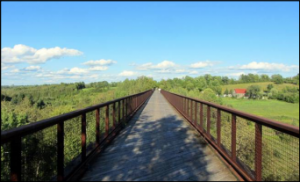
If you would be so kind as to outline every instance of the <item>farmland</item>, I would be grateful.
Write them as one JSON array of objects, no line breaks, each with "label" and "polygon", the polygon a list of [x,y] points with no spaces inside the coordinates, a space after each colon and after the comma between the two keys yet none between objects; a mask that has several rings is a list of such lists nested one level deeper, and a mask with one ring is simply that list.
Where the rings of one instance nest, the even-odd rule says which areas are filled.
[{"label": "farmland", "polygon": [[273,100],[257,100],[239,99],[227,98],[223,98],[223,102],[225,105],[229,105],[238,110],[240,110],[249,113],[267,118],[286,123],[294,125],[299,127],[299,103],[294,104],[281,101]]}]

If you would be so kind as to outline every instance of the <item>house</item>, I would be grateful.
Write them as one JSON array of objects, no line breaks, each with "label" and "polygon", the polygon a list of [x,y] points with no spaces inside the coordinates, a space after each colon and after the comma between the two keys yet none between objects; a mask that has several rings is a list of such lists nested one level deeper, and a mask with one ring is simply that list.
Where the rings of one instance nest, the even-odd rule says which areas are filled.
[{"label": "house", "polygon": [[240,98],[244,97],[247,91],[246,89],[234,89],[233,94],[234,97]]}]

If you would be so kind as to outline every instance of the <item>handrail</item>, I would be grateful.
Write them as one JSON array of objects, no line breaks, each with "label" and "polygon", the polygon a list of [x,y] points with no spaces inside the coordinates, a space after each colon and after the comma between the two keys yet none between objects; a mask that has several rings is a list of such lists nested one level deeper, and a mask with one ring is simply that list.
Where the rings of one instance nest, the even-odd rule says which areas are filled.
[{"label": "handrail", "polygon": [[270,119],[258,116],[248,113],[238,110],[224,106],[220,105],[210,102],[194,98],[180,95],[175,93],[171,93],[172,92],[164,91],[167,92],[177,96],[195,101],[208,105],[217,109],[235,114],[236,116],[251,120],[258,123],[272,128],[288,134],[292,135],[296,137],[299,137],[299,127],[295,127],[295,126]]},{"label": "handrail", "polygon": [[[143,105],[152,94],[154,90],[149,90],[147,91],[117,99],[89,107],[64,114],[12,129],[5,131],[1,131],[1,146],[9,142],[10,146],[10,177],[11,181],[22,181],[22,138],[26,136],[43,130],[52,126],[57,126],[57,135],[56,137],[57,141],[56,145],[57,151],[57,166],[56,177],[58,181],[62,181],[76,179],[84,173],[86,164],[91,160],[91,158],[101,151],[103,147],[113,140],[114,138],[122,128],[123,124],[129,121],[133,116]],[[68,120],[80,116],[81,116],[81,135],[81,153],[76,157],[71,159],[74,160],[81,159],[79,164],[69,170],[67,175],[65,171],[68,166],[64,168],[64,160],[65,156],[64,151],[64,140],[65,130],[64,123]],[[87,139],[87,121],[86,117],[87,113],[95,110],[95,137],[96,141],[87,147],[86,143]],[[101,136],[100,131],[100,110],[101,108],[105,109],[104,118],[105,132],[104,138],[100,140]],[[110,126],[110,118],[112,118],[113,126]],[[110,106],[112,106],[112,113],[110,113]],[[91,148],[88,154],[88,151]]]},{"label": "handrail", "polygon": [[[275,168],[285,162],[286,164],[284,168],[280,168],[285,176],[292,175],[292,178],[297,180],[299,177],[299,147],[299,128],[288,124],[284,124],[273,120],[257,116],[213,103],[173,93],[163,90],[161,92],[168,102],[183,116],[187,119],[190,123],[205,139],[220,155],[223,160],[228,164],[241,179],[248,181],[260,181],[269,177],[267,180],[276,180],[273,175],[276,175],[273,170],[267,168]],[[256,147],[255,148],[250,155],[254,155],[254,163],[250,164],[255,168],[250,167],[249,160],[245,164],[245,159],[249,159],[249,151],[244,150],[247,154],[247,156],[242,152],[244,148],[237,149],[238,145],[243,143],[238,143],[238,132],[240,134],[245,132],[246,137],[254,136],[254,141],[250,140],[245,145]],[[221,111],[231,115],[231,120],[228,124],[224,123],[230,133],[221,140],[222,124]],[[244,122],[237,118],[238,117],[255,123],[254,129],[250,129],[253,127],[247,125],[242,128],[238,128],[237,125]],[[288,141],[276,137],[276,135],[281,132],[280,136],[284,135],[290,140]],[[276,147],[272,153],[265,153],[276,145]],[[206,120],[204,120],[204,106],[206,106]],[[227,138],[231,136],[231,140],[229,139],[224,143],[224,138]],[[212,108],[214,108],[216,114],[212,115]],[[214,121],[216,122],[212,124],[212,117],[216,117]],[[284,156],[283,160],[278,157],[280,155]],[[225,148],[230,144],[230,148]],[[243,160],[239,158],[243,155]],[[266,166],[269,162],[271,166]],[[291,180],[289,177],[285,180]],[[212,128],[214,129],[213,134],[212,133]],[[264,172],[268,172],[267,176]],[[264,159],[266,162],[262,163]]]},{"label": "handrail", "polygon": [[92,106],[87,107],[83,109],[81,109],[64,114],[53,117],[25,125],[19,127],[4,131],[1,131],[1,144],[4,144],[11,140],[15,137],[22,137],[29,134],[39,131],[57,124],[61,121],[64,121],[72,118],[77,117],[83,114],[94,110],[101,107],[104,107],[113,103],[115,103],[122,100],[147,93],[150,91],[146,91],[144,92],[120,98],[110,101]]}]

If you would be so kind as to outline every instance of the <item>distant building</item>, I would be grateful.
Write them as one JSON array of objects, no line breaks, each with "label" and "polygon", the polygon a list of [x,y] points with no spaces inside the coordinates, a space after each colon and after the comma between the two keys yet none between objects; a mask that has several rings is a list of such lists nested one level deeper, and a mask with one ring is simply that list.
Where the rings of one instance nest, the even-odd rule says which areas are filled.
[{"label": "distant building", "polygon": [[234,89],[233,94],[234,97],[240,98],[244,97],[247,91],[246,89]]}]

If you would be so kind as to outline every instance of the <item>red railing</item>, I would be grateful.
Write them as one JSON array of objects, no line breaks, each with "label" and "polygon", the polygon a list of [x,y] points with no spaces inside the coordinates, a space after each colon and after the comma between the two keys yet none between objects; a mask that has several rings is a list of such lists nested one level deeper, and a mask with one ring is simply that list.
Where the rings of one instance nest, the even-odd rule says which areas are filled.
[{"label": "red railing", "polygon": [[[85,164],[91,160],[93,156],[100,152],[104,146],[110,142],[122,128],[122,127],[137,111],[146,101],[150,97],[154,90],[150,90],[145,92],[125,97],[97,105],[58,116],[33,123],[6,131],[1,131],[1,146],[8,144],[10,145],[9,150],[9,156],[10,160],[9,164],[11,181],[21,181],[25,174],[21,172],[24,167],[21,162],[24,151],[22,151],[22,139],[26,138],[26,137],[45,130],[56,125],[56,155],[57,169],[55,169],[57,181],[69,180],[78,178],[84,171]],[[66,170],[65,157],[65,133],[74,131],[66,131],[66,126],[65,128],[66,121],[80,116],[79,122],[76,122],[77,125],[81,125],[81,151],[80,156],[74,157],[81,161],[70,170]],[[95,112],[95,117],[94,124],[95,128],[94,135],[96,141],[87,146],[87,135],[91,135],[87,131],[87,119],[86,117],[88,112]],[[104,136],[101,136],[100,125],[105,125]],[[105,116],[101,118],[100,110],[104,110]],[[28,180],[40,180],[38,179],[30,179],[30,176]],[[34,149],[39,151],[39,148]],[[110,110],[111,107],[112,113]]]},{"label": "red railing", "polygon": [[216,104],[176,94],[162,90],[161,92],[171,105],[188,120],[197,131],[202,134],[207,141],[220,155],[225,162],[231,166],[241,179],[249,181],[291,180],[299,181],[299,128],[243,112]]}]

